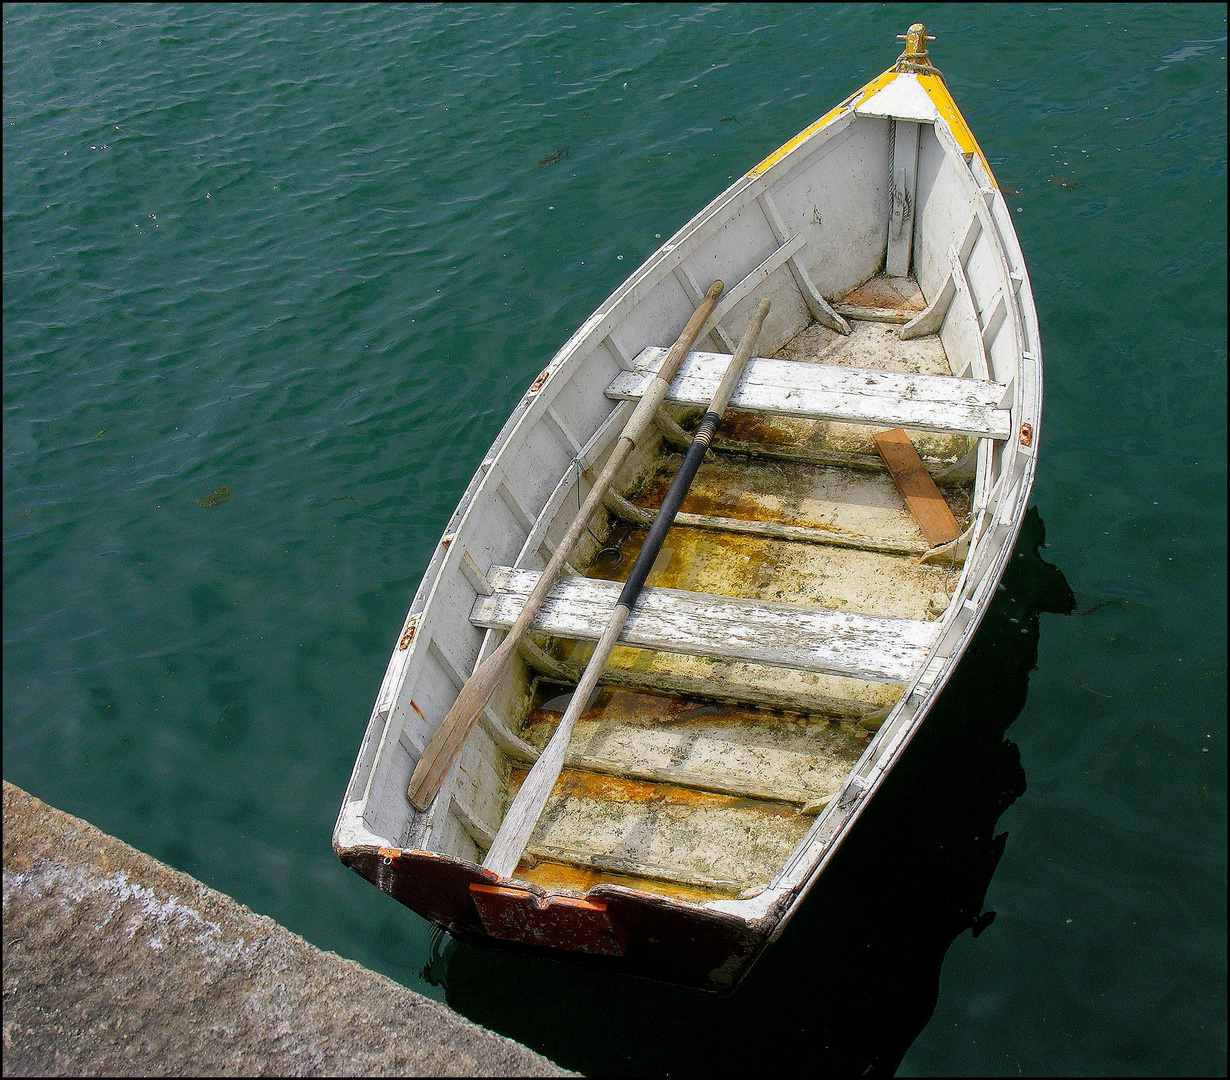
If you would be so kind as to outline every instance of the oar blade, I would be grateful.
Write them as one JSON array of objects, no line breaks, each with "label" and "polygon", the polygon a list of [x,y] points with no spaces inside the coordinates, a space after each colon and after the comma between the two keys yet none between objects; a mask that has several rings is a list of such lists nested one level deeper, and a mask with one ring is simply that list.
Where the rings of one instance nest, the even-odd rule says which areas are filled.
[{"label": "oar blade", "polygon": [[483,867],[505,878],[512,875],[562,769],[565,756],[569,745],[572,726],[561,724],[525,778],[483,862]]},{"label": "oar blade", "polygon": [[452,706],[426,746],[411,778],[407,793],[410,802],[419,811],[426,811],[434,799],[496,687],[507,671],[509,661],[516,644],[506,641],[469,678]]},{"label": "oar blade", "polygon": [[629,615],[629,609],[621,604],[616,607],[596,644],[593,653],[555,732],[530,771],[508,810],[482,865],[502,877],[511,876],[515,869],[561,772],[575,724],[591,702],[600,676]]}]

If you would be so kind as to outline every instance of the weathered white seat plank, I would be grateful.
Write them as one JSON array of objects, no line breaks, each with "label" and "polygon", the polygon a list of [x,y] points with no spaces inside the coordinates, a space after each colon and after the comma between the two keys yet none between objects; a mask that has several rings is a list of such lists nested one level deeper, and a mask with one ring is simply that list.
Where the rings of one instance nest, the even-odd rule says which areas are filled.
[{"label": "weathered white seat plank", "polygon": [[[912,428],[984,438],[1007,439],[1010,429],[1010,411],[999,408],[1007,387],[982,380],[918,374],[902,374],[877,370],[753,357],[749,361],[729,407],[752,412],[769,412],[815,419],[826,419]],[[724,354],[693,351],[686,357],[670,388],[667,400],[691,405],[707,405],[730,358]],[[612,399],[638,399],[666,357],[667,349],[649,346],[637,357],[637,369],[620,373],[605,392]]]},{"label": "weathered white seat plank", "polygon": [[[672,652],[744,661],[899,684],[908,683],[938,637],[941,624],[660,588],[645,587],[619,641],[623,644]],[[622,587],[621,583],[573,576],[560,578],[532,624],[535,629],[562,637],[596,640],[605,627]],[[507,628],[513,624],[539,577],[538,571],[495,566],[488,576],[493,592],[477,599],[470,617],[472,624],[489,628]]]}]

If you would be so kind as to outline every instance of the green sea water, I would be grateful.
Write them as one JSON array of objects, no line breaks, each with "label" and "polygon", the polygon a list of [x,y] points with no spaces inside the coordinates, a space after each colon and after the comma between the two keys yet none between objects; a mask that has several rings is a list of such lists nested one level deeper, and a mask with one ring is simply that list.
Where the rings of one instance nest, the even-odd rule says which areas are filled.
[{"label": "green sea water", "polygon": [[[1226,8],[1221,5],[909,6],[4,6],[3,12],[3,776],[289,926],[583,1072],[649,1075],[784,1071],[919,1075],[1226,1074]],[[1033,508],[996,606],[920,739],[795,921],[734,995],[719,998],[434,939],[427,923],[336,862],[329,835],[384,668],[429,555],[480,458],[530,381],[582,320],[684,221],[767,153],[893,62],[911,21],[937,35],[930,50],[1009,196],[1037,301],[1045,364],[1045,407]]]}]

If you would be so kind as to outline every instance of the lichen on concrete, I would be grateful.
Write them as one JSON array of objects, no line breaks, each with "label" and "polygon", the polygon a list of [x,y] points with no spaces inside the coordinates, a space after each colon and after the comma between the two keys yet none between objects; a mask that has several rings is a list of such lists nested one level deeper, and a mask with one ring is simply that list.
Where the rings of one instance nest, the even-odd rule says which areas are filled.
[{"label": "lichen on concrete", "polygon": [[448,1075],[535,1076],[570,1075],[528,1048],[477,1026],[446,1007],[338,955],[320,950],[277,923],[5,782],[3,846],[3,1075]]}]

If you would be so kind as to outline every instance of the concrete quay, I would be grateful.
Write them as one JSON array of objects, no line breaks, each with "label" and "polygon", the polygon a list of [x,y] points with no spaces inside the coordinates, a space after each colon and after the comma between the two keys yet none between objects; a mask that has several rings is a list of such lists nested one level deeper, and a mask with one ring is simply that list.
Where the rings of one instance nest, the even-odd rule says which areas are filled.
[{"label": "concrete quay", "polygon": [[530,1049],[472,1023],[444,1006],[338,955],[320,950],[272,920],[61,811],[56,810],[6,781],[3,786],[3,1075],[312,1075],[573,1076]]}]

